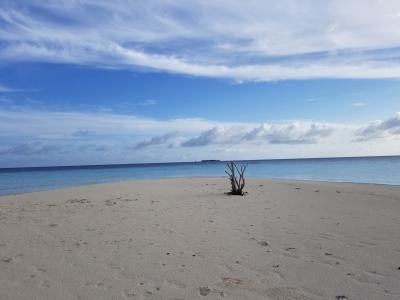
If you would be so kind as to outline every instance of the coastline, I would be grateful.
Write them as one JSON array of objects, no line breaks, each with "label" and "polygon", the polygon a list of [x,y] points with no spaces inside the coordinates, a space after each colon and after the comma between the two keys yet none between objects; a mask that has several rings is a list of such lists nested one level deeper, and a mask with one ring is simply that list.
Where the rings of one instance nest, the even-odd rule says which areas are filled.
[{"label": "coastline", "polygon": [[400,229],[400,186],[390,185],[293,180],[249,178],[245,196],[228,196],[229,184],[226,178],[191,177],[187,178],[136,180],[95,184],[0,197],[0,299],[175,299],[334,299],[339,296],[345,296],[349,299],[397,299],[400,295],[399,279]]},{"label": "coastline", "polygon": [[[77,188],[81,188],[100,185],[113,184],[147,181],[179,180],[180,179],[207,179],[211,180],[216,179],[218,180],[223,179],[227,180],[227,176],[204,176],[198,175],[200,176],[184,176],[151,178],[125,179],[101,182],[95,182],[87,184],[79,184],[68,186],[61,187],[57,187],[34,191],[19,192],[10,194],[0,194],[0,197],[15,196],[47,192],[66,190]],[[303,179],[271,177],[272,178],[256,177],[246,176],[247,180],[255,181],[278,182],[293,182],[293,183],[297,182],[302,183],[300,182],[317,183],[315,184],[321,183],[360,185],[381,186],[396,187],[400,187],[400,184],[384,183],[362,182],[357,182],[336,180],[314,179],[310,178],[310,179],[305,178]]]}]

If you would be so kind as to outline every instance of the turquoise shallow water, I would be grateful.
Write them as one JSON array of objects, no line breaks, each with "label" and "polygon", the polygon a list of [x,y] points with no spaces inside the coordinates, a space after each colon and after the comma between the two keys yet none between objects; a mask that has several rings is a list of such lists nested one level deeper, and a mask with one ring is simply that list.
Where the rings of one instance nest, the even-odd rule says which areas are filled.
[{"label": "turquoise shallow water", "polygon": [[[136,179],[146,179],[201,176],[225,176],[225,162],[210,162],[204,163],[194,162],[189,163],[142,164],[122,165],[89,166],[67,167],[0,169],[0,195],[5,195],[36,191],[40,191],[66,187],[97,183]],[[400,185],[400,155],[390,157],[336,158],[310,159],[272,160],[243,161],[248,164],[247,173],[247,178],[278,178],[349,182],[385,184]]]}]

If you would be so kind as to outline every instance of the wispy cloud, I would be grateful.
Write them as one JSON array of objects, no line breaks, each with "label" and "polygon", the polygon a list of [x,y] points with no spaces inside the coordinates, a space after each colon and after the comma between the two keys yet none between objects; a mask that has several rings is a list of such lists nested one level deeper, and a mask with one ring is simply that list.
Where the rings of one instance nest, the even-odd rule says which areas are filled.
[{"label": "wispy cloud", "polygon": [[5,98],[0,98],[0,105],[11,106],[13,105],[13,101],[9,99]]},{"label": "wispy cloud", "polygon": [[228,78],[240,81],[246,80],[263,81],[290,79],[335,78],[400,78],[400,31],[400,19],[396,15],[400,10],[400,4],[397,0],[339,1],[327,2],[284,0],[277,5],[274,1],[262,1],[230,2],[219,0],[208,2],[193,0],[178,3],[168,0],[137,2],[94,0],[77,1],[73,0],[59,1],[52,0],[31,2],[18,0],[2,3],[0,37],[1,45],[0,58],[10,61],[32,60],[84,64],[100,67],[124,68],[178,73],[200,76]]},{"label": "wispy cloud", "polygon": [[152,99],[148,99],[146,100],[145,100],[139,103],[140,106],[153,106],[158,104],[158,102],[156,100]]},{"label": "wispy cloud", "polygon": [[94,131],[86,130],[77,130],[75,131],[71,134],[71,135],[75,137],[88,137],[95,134],[95,132]]},{"label": "wispy cloud", "polygon": [[366,103],[362,102],[355,102],[351,103],[351,106],[356,107],[362,107],[366,106]]},{"label": "wispy cloud", "polygon": [[7,93],[20,91],[19,89],[11,88],[4,85],[0,85],[0,93]]},{"label": "wispy cloud", "polygon": [[105,152],[109,150],[109,149],[110,148],[105,145],[100,145],[98,146],[97,146],[93,149],[97,152]]},{"label": "wispy cloud", "polygon": [[[12,87],[2,84],[0,84],[0,93],[8,93],[25,92],[35,92],[39,90],[37,89],[31,88],[27,89],[23,88],[24,89]],[[1,21],[1,16],[0,19]],[[0,48],[1,50],[1,45]],[[1,41],[1,37],[0,39]]]},{"label": "wispy cloud", "polygon": [[[119,114],[108,112],[86,112],[37,110],[27,105],[27,107],[9,108],[0,108],[0,137],[11,136],[57,136],[62,137],[74,135],[87,135],[95,133],[102,136],[110,136],[157,135],[161,132],[173,132],[178,131],[184,134],[196,133],[200,130],[204,130],[220,123],[199,118],[187,118],[164,120],[160,120],[142,117],[126,114]],[[227,121],[227,125],[232,124]]]},{"label": "wispy cloud", "polygon": [[28,156],[42,154],[47,154],[56,151],[62,150],[63,148],[59,146],[52,144],[47,144],[40,142],[28,142],[20,144],[13,146],[7,147],[4,149],[0,151],[0,154],[5,155],[9,154],[14,155]]}]

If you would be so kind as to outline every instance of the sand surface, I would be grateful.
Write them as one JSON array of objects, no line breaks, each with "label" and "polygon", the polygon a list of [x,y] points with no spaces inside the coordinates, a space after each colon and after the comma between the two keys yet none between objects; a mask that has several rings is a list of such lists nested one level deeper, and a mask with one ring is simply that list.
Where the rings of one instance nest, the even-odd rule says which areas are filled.
[{"label": "sand surface", "polygon": [[273,299],[287,300],[330,299],[337,300],[354,299],[400,299],[400,187],[373,185],[267,180],[249,180],[247,188],[248,194],[244,197],[223,195],[228,187],[228,180],[207,178],[136,181],[96,185],[12,196],[0,197],[0,299]]}]

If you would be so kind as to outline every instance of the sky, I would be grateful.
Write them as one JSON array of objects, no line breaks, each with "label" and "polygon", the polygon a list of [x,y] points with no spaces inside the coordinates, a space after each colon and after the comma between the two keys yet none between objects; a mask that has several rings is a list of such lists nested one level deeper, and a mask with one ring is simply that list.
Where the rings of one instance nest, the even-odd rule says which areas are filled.
[{"label": "sky", "polygon": [[245,1],[156,0],[152,1],[94,0],[0,0],[0,167],[7,167],[193,161],[205,159],[253,159],[393,155],[400,155],[400,5],[398,0],[321,1],[317,0]]}]

